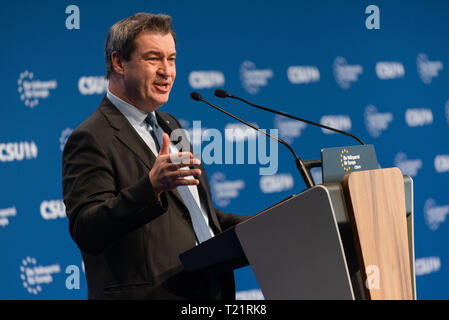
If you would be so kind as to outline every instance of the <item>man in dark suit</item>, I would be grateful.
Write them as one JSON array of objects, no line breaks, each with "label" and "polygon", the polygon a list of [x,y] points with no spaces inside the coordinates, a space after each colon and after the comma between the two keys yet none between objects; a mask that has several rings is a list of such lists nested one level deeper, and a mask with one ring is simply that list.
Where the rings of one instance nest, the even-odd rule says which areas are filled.
[{"label": "man in dark suit", "polygon": [[[178,150],[170,141],[169,135],[181,126],[173,116],[156,110],[167,102],[176,75],[175,62],[175,36],[169,15],[136,14],[113,25],[110,29],[106,40],[105,51],[109,86],[107,94],[96,111],[75,130],[67,141],[63,155],[63,191],[71,236],[81,250],[85,266],[89,299],[232,299],[236,296],[232,272],[214,276],[199,272],[185,272],[179,259],[179,254],[249,217],[223,213],[213,207],[208,181],[202,164],[187,150]],[[183,157],[184,161],[173,161],[173,153]]]}]

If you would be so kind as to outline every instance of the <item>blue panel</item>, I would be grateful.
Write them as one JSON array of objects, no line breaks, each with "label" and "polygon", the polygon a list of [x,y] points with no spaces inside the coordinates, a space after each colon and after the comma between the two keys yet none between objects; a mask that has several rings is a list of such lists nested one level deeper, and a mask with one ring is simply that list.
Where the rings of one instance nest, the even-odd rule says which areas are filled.
[{"label": "blue panel", "polygon": [[[287,141],[302,159],[318,159],[322,148],[357,145],[355,140],[254,109],[237,101],[213,97],[214,88],[221,88],[256,103],[351,132],[375,147],[379,163],[383,168],[396,166],[414,179],[415,203],[415,234],[418,299],[449,299],[449,261],[448,186],[449,180],[449,3],[445,1],[374,1],[379,9],[379,29],[367,29],[371,13],[364,13],[371,1],[225,1],[85,1],[75,1],[80,11],[80,29],[68,29],[66,25],[68,1],[2,1],[0,15],[2,46],[0,64],[1,68],[0,185],[0,299],[87,299],[86,284],[80,252],[70,237],[61,191],[61,161],[63,144],[73,129],[95,110],[105,93],[104,43],[107,30],[112,24],[137,12],[167,13],[173,17],[177,40],[177,79],[169,101],[161,110],[175,114],[187,129],[192,129],[195,121],[201,121],[202,129],[217,129],[223,150],[220,162],[217,155],[207,167],[216,206],[226,212],[253,214],[292,194],[301,192],[305,187],[291,154],[284,146],[268,146],[264,154],[250,130],[237,133],[245,144],[243,163],[238,165],[235,151],[231,163],[225,164],[225,141],[239,127],[233,119],[189,98],[190,91],[198,91],[206,98],[266,130]],[[235,271],[239,298],[261,298],[256,279],[249,267]],[[203,139],[200,150],[210,152],[212,140]],[[77,271],[80,277],[79,289],[73,285]],[[261,168],[272,168],[270,175],[261,175]],[[319,169],[313,175],[319,179]]]}]

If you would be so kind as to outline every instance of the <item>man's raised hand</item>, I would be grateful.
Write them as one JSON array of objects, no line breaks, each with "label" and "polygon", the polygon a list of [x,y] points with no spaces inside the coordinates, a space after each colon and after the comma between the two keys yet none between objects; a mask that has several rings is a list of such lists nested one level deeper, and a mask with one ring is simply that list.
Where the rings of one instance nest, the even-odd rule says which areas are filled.
[{"label": "man's raised hand", "polygon": [[168,134],[164,133],[162,137],[163,141],[162,146],[154,164],[149,173],[149,178],[156,194],[159,197],[162,192],[174,189],[179,186],[188,185],[198,185],[200,180],[193,178],[192,180],[191,176],[201,176],[201,170],[196,168],[192,169],[188,167],[198,167],[201,163],[199,159],[194,159],[192,152],[180,152],[176,154],[170,154],[169,152],[170,140]]}]

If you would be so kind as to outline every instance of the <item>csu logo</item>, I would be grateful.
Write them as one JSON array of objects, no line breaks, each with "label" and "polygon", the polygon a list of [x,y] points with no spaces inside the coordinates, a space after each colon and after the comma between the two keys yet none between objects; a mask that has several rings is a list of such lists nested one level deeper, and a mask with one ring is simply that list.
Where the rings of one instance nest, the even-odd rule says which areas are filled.
[{"label": "csu logo", "polygon": [[225,207],[230,203],[231,199],[235,199],[239,196],[240,190],[244,189],[245,185],[244,180],[232,180],[234,181],[226,180],[225,174],[221,172],[215,172],[211,178],[211,184],[213,191],[213,197],[215,202],[220,206]]},{"label": "csu logo", "polygon": [[416,259],[415,262],[415,270],[416,276],[420,276],[432,273],[438,272],[441,268],[441,262],[440,257],[436,256],[431,256],[429,257],[425,257]]},{"label": "csu logo", "polygon": [[418,127],[432,124],[433,122],[433,114],[431,109],[423,108],[411,108],[406,110],[405,116],[406,122],[409,127]]},{"label": "csu logo", "polygon": [[385,113],[379,113],[376,107],[372,105],[368,105],[365,109],[364,115],[365,119],[365,125],[370,135],[375,138],[380,136],[383,131],[388,129],[389,123],[393,121],[393,114],[389,112]]},{"label": "csu logo", "polygon": [[267,86],[268,82],[268,79],[273,78],[274,72],[270,69],[257,69],[254,63],[250,61],[244,61],[240,67],[240,77],[242,84],[243,88],[250,94],[256,94],[260,91],[260,87]]},{"label": "csu logo", "polygon": [[190,86],[194,89],[201,89],[217,87],[224,86],[225,80],[224,74],[220,71],[192,71],[189,75],[189,82]]},{"label": "csu logo", "polygon": [[[325,115],[321,117],[320,122],[321,124],[326,126],[344,131],[348,131],[351,130],[352,124],[350,117],[346,115]],[[333,134],[336,133],[332,131],[327,129],[321,128],[322,132],[325,134]]]},{"label": "csu logo", "polygon": [[399,152],[395,157],[394,161],[395,165],[396,166],[400,168],[403,173],[403,174],[408,175],[412,177],[415,177],[418,173],[419,169],[421,169],[423,164],[421,159],[408,159],[407,155],[403,152]]},{"label": "csu logo", "polygon": [[353,82],[357,82],[359,75],[363,73],[363,69],[361,65],[349,65],[344,57],[338,57],[334,60],[333,67],[333,71],[335,80],[339,86],[343,89],[349,89]]},{"label": "csu logo", "polygon": [[424,205],[424,215],[426,223],[430,230],[434,231],[438,229],[441,223],[443,223],[446,219],[446,217],[449,213],[449,205],[437,206],[435,200],[431,198],[432,199],[427,199],[427,200]]},{"label": "csu logo", "polygon": [[435,171],[439,173],[446,172],[448,172],[449,170],[449,155],[447,154],[440,154],[436,156],[433,162],[433,163],[435,167]]},{"label": "csu logo", "polygon": [[405,73],[405,69],[402,63],[398,62],[378,62],[377,64],[376,62],[375,70],[377,75],[379,79],[383,80],[400,78],[404,77]]},{"label": "csu logo", "polygon": [[64,204],[62,200],[50,200],[46,201],[43,201],[40,206],[40,212],[43,219],[48,220],[53,220],[59,218],[66,218],[66,209]]},{"label": "csu logo", "polygon": [[4,209],[0,209],[0,226],[3,227],[7,226],[9,223],[9,217],[18,215],[17,214],[17,210],[15,206],[7,208]]},{"label": "csu logo", "polygon": [[43,291],[43,285],[47,285],[54,282],[53,275],[61,272],[60,264],[54,264],[45,266],[37,265],[37,260],[31,257],[27,257],[21,261],[23,262],[20,267],[20,278],[22,282],[23,287],[28,291],[28,293],[36,295]]},{"label": "csu logo", "polygon": [[320,79],[320,74],[319,69],[315,66],[290,66],[287,70],[287,74],[289,81],[293,84],[302,84],[307,83],[318,82]]},{"label": "csu logo", "polygon": [[27,160],[36,159],[38,154],[38,149],[36,144],[33,141],[29,142],[26,141],[22,142],[18,142],[0,143],[0,162],[4,162],[21,161],[25,159]]},{"label": "csu logo", "polygon": [[57,85],[57,81],[55,80],[43,81],[34,79],[34,73],[27,70],[20,74],[18,81],[18,91],[20,95],[20,100],[24,102],[25,106],[32,108],[38,105],[40,99],[44,99],[48,98],[50,94],[50,90],[56,89]]},{"label": "csu logo", "polygon": [[260,190],[264,193],[272,193],[284,191],[292,189],[294,185],[294,181],[293,177],[289,174],[278,174],[272,175],[262,176],[259,181]]},{"label": "csu logo", "polygon": [[103,76],[84,76],[79,79],[78,84],[78,88],[81,94],[85,95],[104,94],[107,90],[108,86],[108,80]]},{"label": "csu logo", "polygon": [[429,61],[428,57],[425,53],[420,53],[418,56],[416,61],[418,74],[424,84],[430,84],[432,81],[432,79],[438,77],[439,71],[443,69],[443,63],[440,61]]},{"label": "csu logo", "polygon": [[305,129],[307,125],[305,123],[294,120],[289,119],[285,119],[281,116],[279,115],[275,115],[274,121],[274,125],[276,129],[277,128],[279,132],[279,136],[283,139],[288,143],[292,143],[296,137],[300,137],[301,133]]},{"label": "csu logo", "polygon": [[[228,123],[225,128],[225,139],[229,141],[241,141],[253,139],[257,139],[258,135],[257,131],[243,124],[239,123]],[[254,125],[258,127],[260,127],[255,123],[251,123]]]},{"label": "csu logo", "polygon": [[434,165],[436,172],[441,173],[445,172],[449,172],[449,155],[445,154],[441,155],[439,155],[435,156],[434,161]]},{"label": "csu logo", "polygon": [[73,129],[69,128],[65,128],[61,133],[61,135],[59,139],[60,145],[60,150],[63,151],[66,143],[69,137],[73,131]]}]

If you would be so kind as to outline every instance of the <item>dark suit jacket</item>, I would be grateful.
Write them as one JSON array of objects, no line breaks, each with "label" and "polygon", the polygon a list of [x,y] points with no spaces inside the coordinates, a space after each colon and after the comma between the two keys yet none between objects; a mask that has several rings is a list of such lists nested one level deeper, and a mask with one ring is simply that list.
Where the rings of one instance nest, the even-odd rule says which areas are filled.
[{"label": "dark suit jacket", "polygon": [[[188,211],[176,190],[162,193],[159,200],[154,193],[148,174],[154,163],[155,156],[124,116],[105,96],[100,105],[94,113],[73,131],[66,144],[63,154],[63,196],[69,221],[70,234],[80,249],[85,266],[89,299],[210,299],[211,277],[202,273],[184,271],[179,259],[179,254],[195,246],[195,236]],[[212,205],[210,189],[205,169],[201,166],[199,194],[206,199],[211,227],[216,234],[244,220],[249,217],[223,213]],[[230,272],[220,276],[218,280],[221,285],[221,297],[225,299],[235,299],[234,273]],[[178,121],[168,113],[156,112],[158,122],[168,135],[173,129],[181,127]]]}]

